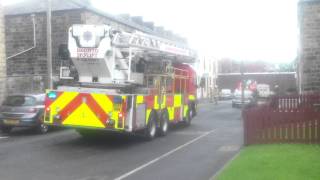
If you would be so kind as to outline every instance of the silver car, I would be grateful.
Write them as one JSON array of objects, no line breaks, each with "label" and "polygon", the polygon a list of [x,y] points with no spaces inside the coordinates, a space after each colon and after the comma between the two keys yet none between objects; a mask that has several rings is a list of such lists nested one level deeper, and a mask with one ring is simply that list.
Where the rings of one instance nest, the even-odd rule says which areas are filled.
[{"label": "silver car", "polygon": [[232,100],[232,107],[242,107],[249,104],[253,102],[253,100],[254,100],[252,95],[252,91],[250,91],[246,90],[245,92],[244,90],[244,100],[242,103],[242,95],[241,91],[235,91],[234,96]]},{"label": "silver car", "polygon": [[0,127],[1,131],[5,133],[9,133],[15,127],[29,127],[34,129],[38,132],[42,134],[48,132],[48,126],[43,123],[44,103],[45,98],[45,94],[19,94],[7,96],[0,108]]}]

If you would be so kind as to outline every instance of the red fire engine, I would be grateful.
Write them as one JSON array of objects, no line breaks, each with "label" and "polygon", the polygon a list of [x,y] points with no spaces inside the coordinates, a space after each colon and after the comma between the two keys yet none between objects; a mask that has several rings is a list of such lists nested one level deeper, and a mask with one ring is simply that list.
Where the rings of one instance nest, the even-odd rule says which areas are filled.
[{"label": "red fire engine", "polygon": [[[142,131],[149,140],[157,135],[167,135],[169,124],[183,123],[190,126],[192,117],[196,116],[196,73],[189,64],[194,63],[196,58],[195,53],[184,44],[139,32],[128,33],[121,31],[115,31],[106,25],[73,25],[69,30],[68,47],[67,54],[71,59],[79,78],[77,83],[66,86],[60,86],[54,90],[47,90],[45,104],[45,123],[52,126],[66,126],[75,128],[79,133],[85,136],[87,131],[113,131],[133,133]],[[61,72],[61,78],[73,78],[65,76],[65,72]],[[62,67],[61,70],[69,72],[69,67]]]}]

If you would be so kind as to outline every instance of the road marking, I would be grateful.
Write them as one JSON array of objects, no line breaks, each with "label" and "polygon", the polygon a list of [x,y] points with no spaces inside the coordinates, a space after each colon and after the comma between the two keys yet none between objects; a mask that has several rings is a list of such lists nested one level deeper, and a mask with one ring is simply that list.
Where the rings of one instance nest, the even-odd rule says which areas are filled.
[{"label": "road marking", "polygon": [[8,136],[0,136],[0,139],[4,139],[8,138]]},{"label": "road marking", "polygon": [[129,172],[124,174],[117,178],[114,179],[117,180],[121,180],[128,177],[129,176],[139,171],[152,164],[153,164],[158,161],[168,156],[185,147],[201,139],[202,138],[207,136],[215,131],[216,130],[212,130],[208,132],[207,132],[196,138],[168,152],[146,163]]}]

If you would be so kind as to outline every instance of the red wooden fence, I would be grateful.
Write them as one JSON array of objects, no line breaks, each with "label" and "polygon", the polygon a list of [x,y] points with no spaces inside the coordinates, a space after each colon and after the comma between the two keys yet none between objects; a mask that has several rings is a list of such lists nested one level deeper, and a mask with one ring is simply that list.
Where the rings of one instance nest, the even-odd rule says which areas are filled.
[{"label": "red wooden fence", "polygon": [[306,95],[297,95],[274,97],[269,100],[267,104],[245,108],[242,113],[244,121],[244,140],[245,145],[253,144],[276,143],[320,143],[320,94],[310,94]]}]

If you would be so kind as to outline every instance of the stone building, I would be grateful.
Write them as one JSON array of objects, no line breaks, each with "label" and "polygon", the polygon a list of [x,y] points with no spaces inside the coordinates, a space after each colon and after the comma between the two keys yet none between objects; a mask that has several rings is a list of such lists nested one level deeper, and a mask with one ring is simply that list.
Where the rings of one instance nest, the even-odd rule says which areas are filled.
[{"label": "stone building", "polygon": [[2,101],[3,97],[4,97],[6,88],[5,89],[6,71],[6,63],[5,46],[5,36],[4,29],[5,31],[4,22],[3,9],[0,1],[0,101]]},{"label": "stone building", "polygon": [[[6,35],[7,75],[7,88],[9,93],[30,92],[43,92],[47,86],[47,64],[46,18],[47,1],[43,0],[25,0],[20,3],[6,7],[5,12]],[[53,63],[53,69],[54,79],[58,81],[59,70],[61,61],[58,55],[58,51],[59,47],[67,44],[68,29],[73,24],[107,24],[116,29],[121,29],[130,32],[136,30],[151,34],[156,34],[166,38],[178,40],[185,43],[185,39],[175,35],[171,31],[166,31],[161,27],[155,27],[152,22],[144,22],[142,17],[131,17],[128,15],[114,16],[96,9],[90,5],[89,0],[52,0],[52,41]]]},{"label": "stone building", "polygon": [[300,36],[299,58],[298,69],[298,76],[299,76],[298,80],[299,88],[301,92],[310,91],[320,91],[320,0],[300,0],[298,7],[298,11]]}]

